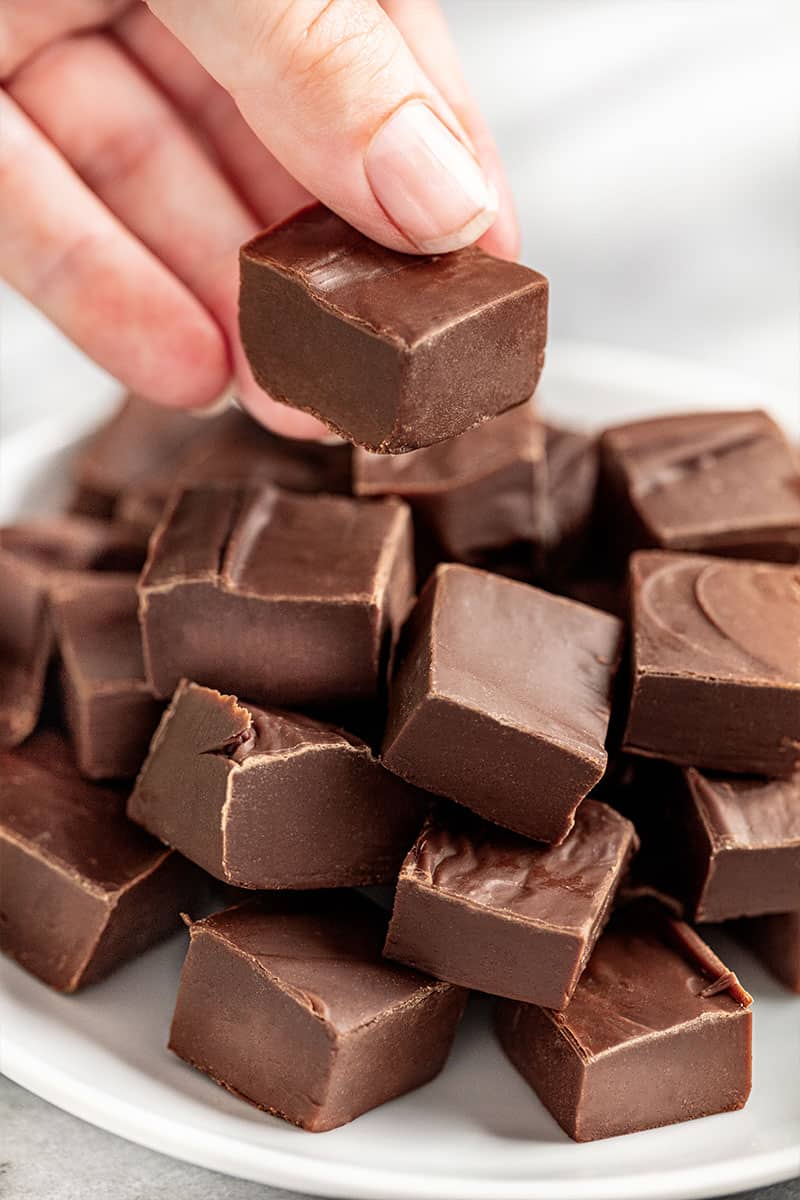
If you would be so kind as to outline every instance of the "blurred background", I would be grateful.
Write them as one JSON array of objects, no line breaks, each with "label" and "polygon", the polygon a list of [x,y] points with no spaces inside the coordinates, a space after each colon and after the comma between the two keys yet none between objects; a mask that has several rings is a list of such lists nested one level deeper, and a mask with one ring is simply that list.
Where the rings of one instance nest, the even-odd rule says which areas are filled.
[{"label": "blurred background", "polygon": [[[769,397],[776,411],[800,424],[800,3],[796,0],[443,0],[469,79],[498,138],[512,180],[524,232],[523,260],[551,277],[551,339],[574,339],[678,357],[721,369],[746,381],[751,395]],[[6,431],[52,412],[105,404],[114,387],[19,301],[3,293],[3,424]]]}]

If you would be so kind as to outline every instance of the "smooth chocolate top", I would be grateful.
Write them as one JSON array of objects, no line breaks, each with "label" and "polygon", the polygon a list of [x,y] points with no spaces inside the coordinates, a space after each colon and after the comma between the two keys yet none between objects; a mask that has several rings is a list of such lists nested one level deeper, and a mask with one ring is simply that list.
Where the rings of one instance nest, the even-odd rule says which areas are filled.
[{"label": "smooth chocolate top", "polygon": [[498,721],[548,736],[578,754],[604,758],[611,683],[619,659],[622,624],[618,619],[579,603],[480,570],[449,564],[438,567],[434,577],[436,590],[433,614],[431,684],[434,693],[494,716]]},{"label": "smooth chocolate top", "polygon": [[602,439],[604,454],[611,455],[627,479],[631,497],[658,545],[702,545],[731,531],[758,532],[778,526],[792,526],[800,544],[800,471],[795,457],[777,425],[761,410],[745,412],[694,413],[626,424],[606,431]]},{"label": "smooth chocolate top", "polygon": [[492,475],[507,465],[522,461],[540,463],[544,453],[544,428],[538,419],[534,404],[530,401],[454,438],[404,454],[392,455],[378,454],[356,448],[353,455],[354,488],[357,494],[367,496],[394,494],[402,496],[431,495]]},{"label": "smooth chocolate top", "polygon": [[578,808],[573,829],[559,846],[535,844],[464,814],[450,813],[446,823],[436,819],[428,822],[406,860],[400,875],[474,905],[495,909],[552,927],[580,932],[596,917],[596,907],[608,894],[608,881],[618,875],[625,861],[638,843],[631,823],[606,805],[587,798]]},{"label": "smooth chocolate top", "polygon": [[515,294],[548,286],[544,277],[527,267],[491,257],[474,245],[447,255],[413,256],[390,250],[370,240],[329,210],[317,204],[253,239],[242,248],[242,258],[270,267],[299,282],[338,317],[362,326],[380,337],[411,348],[450,325]]},{"label": "smooth chocolate top", "polygon": [[[34,734],[23,750],[0,754],[0,822],[8,836],[23,843],[31,852],[65,872],[83,885],[105,893],[117,892],[151,869],[155,863],[172,852],[125,819],[124,799],[118,792],[91,784],[79,778],[73,767],[66,742],[50,733],[40,755],[35,745],[40,735]],[[42,765],[46,752],[48,765]]]},{"label": "smooth chocolate top", "polygon": [[742,848],[749,849],[765,849],[800,844],[800,772],[787,781],[705,774],[691,767],[685,771],[685,776],[713,850]]},{"label": "smooth chocolate top", "polygon": [[64,582],[57,587],[53,596],[52,609],[62,655],[69,660],[70,668],[87,683],[139,682],[144,687],[145,673],[137,614],[137,575],[109,575],[103,576],[84,576]]},{"label": "smooth chocolate top", "polygon": [[800,570],[786,566],[653,551],[632,555],[630,570],[634,610],[634,643],[637,668],[640,672],[771,684],[778,683],[800,688]]},{"label": "smooth chocolate top", "polygon": [[44,568],[67,570],[138,570],[144,561],[146,542],[141,535],[123,525],[91,517],[72,514],[61,514],[54,517],[15,524],[0,529],[0,547],[34,562]]},{"label": "smooth chocolate top", "polygon": [[202,932],[218,937],[320,1019],[342,1032],[351,1032],[391,1010],[403,1007],[432,992],[451,987],[416,971],[384,960],[381,955],[386,931],[386,916],[377,906],[357,893],[341,891],[290,896],[272,893],[217,914],[190,926],[193,938]]},{"label": "smooth chocolate top", "polygon": [[392,550],[400,539],[407,537],[411,519],[406,505],[393,499],[370,503],[342,497],[292,494],[267,485],[257,488],[199,486],[181,491],[173,500],[151,541],[150,554],[140,582],[144,588],[167,588],[185,581],[219,582],[225,589],[269,599],[377,601],[388,580]]},{"label": "smooth chocolate top", "polygon": [[548,1014],[555,1025],[563,1029],[582,1057],[591,1058],[629,1043],[698,1019],[735,1012],[751,1002],[736,978],[690,928],[668,918],[652,923],[622,911],[600,938],[566,1009]]}]

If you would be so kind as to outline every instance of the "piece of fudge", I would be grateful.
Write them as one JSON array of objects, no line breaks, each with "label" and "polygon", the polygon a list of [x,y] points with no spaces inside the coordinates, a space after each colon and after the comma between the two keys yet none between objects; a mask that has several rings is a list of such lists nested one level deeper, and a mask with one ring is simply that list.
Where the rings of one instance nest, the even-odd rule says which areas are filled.
[{"label": "piece of fudge", "polygon": [[534,392],[543,363],[546,338],[548,287],[545,277],[521,265],[492,257],[474,246],[444,255],[410,256],[376,244],[328,209],[316,204],[252,239],[241,249],[240,330],[244,349],[256,380],[273,398],[313,414],[346,439],[376,452],[401,453],[451,438],[528,399]]},{"label": "piece of fudge", "polygon": [[183,676],[272,706],[322,709],[374,701],[382,692],[386,670],[399,629],[410,608],[414,586],[411,520],[407,506],[393,498],[373,503],[335,496],[311,496],[288,493],[270,486],[247,488],[206,486],[176,492],[151,540],[150,553],[139,586],[143,649],[148,680],[156,696],[168,698]]},{"label": "piece of fudge", "polygon": [[645,550],[632,556],[630,567],[632,633],[631,696],[623,747],[627,751],[712,770],[788,778],[800,767],[800,571],[787,566]]},{"label": "piece of fudge", "polygon": [[733,975],[690,927],[645,909],[634,912],[623,909],[601,937],[567,1007],[561,1012],[508,1000],[498,1002],[495,1027],[506,1054],[565,1131],[576,1141],[591,1141],[743,1108],[751,1089],[751,998]]},{"label": "piece of fudge", "polygon": [[0,754],[0,949],[57,991],[71,992],[97,981],[179,927],[179,914],[203,898],[206,883],[198,869],[129,822],[124,815],[124,796],[80,779],[64,738],[50,731],[32,736],[22,749]]},{"label": "piece of fudge", "polygon": [[532,587],[466,566],[440,565],[426,585],[410,621],[404,649],[390,689],[389,717],[382,751],[384,764],[408,781],[461,803],[484,817],[528,837],[560,843],[572,827],[576,807],[603,775],[607,759],[605,741],[610,711],[612,686],[621,648],[622,624],[614,617]]},{"label": "piece of fudge", "polygon": [[171,1050],[233,1093],[264,1110],[311,1131],[328,1130],[347,1123],[364,1112],[425,1083],[437,1075],[445,1063],[466,998],[466,991],[381,959],[386,918],[378,907],[357,893],[266,895],[190,925],[191,942],[180,984],[169,1044]]},{"label": "piece of fudge", "polygon": [[341,887],[394,882],[403,857],[419,831],[431,798],[384,769],[365,743],[344,731],[297,714],[265,710],[184,680],[164,716],[128,804],[128,816],[219,879],[241,887],[263,889]]},{"label": "piece of fudge", "polygon": [[608,916],[615,896],[637,844],[633,824],[607,806],[589,798],[579,806],[572,831],[558,847],[530,842],[462,812],[446,811],[428,821],[401,868],[384,954],[391,958],[462,986],[557,1009],[567,1004]]}]

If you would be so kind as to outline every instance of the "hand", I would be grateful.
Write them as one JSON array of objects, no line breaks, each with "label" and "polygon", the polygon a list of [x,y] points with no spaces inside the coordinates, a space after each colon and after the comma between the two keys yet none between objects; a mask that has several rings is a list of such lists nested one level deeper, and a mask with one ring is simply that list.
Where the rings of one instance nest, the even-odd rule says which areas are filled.
[{"label": "hand", "polygon": [[402,251],[445,251],[479,239],[493,254],[516,256],[517,232],[509,192],[490,136],[466,89],[436,0],[258,0],[151,0],[150,5],[123,0],[0,0],[0,230],[0,272],[83,349],[131,389],[163,403],[190,408],[209,405],[235,375],[239,394],[251,412],[274,429],[296,436],[315,436],[322,428],[314,419],[271,401],[253,382],[239,345],[237,326],[237,247],[261,228],[317,197],[376,240]]}]

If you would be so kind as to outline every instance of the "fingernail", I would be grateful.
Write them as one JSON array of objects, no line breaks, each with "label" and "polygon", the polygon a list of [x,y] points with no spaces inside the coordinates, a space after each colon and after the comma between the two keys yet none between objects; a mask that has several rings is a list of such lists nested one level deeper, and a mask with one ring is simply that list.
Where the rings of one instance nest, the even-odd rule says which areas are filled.
[{"label": "fingernail", "polygon": [[497,211],[497,192],[472,155],[424,101],[409,101],[394,112],[373,136],[365,155],[365,172],[376,199],[393,222],[422,253],[442,253],[466,246],[482,235],[493,222]]},{"label": "fingernail", "polygon": [[233,381],[231,381],[220,395],[206,405],[189,409],[189,414],[201,420],[216,417],[228,409],[235,399],[235,391]]}]

